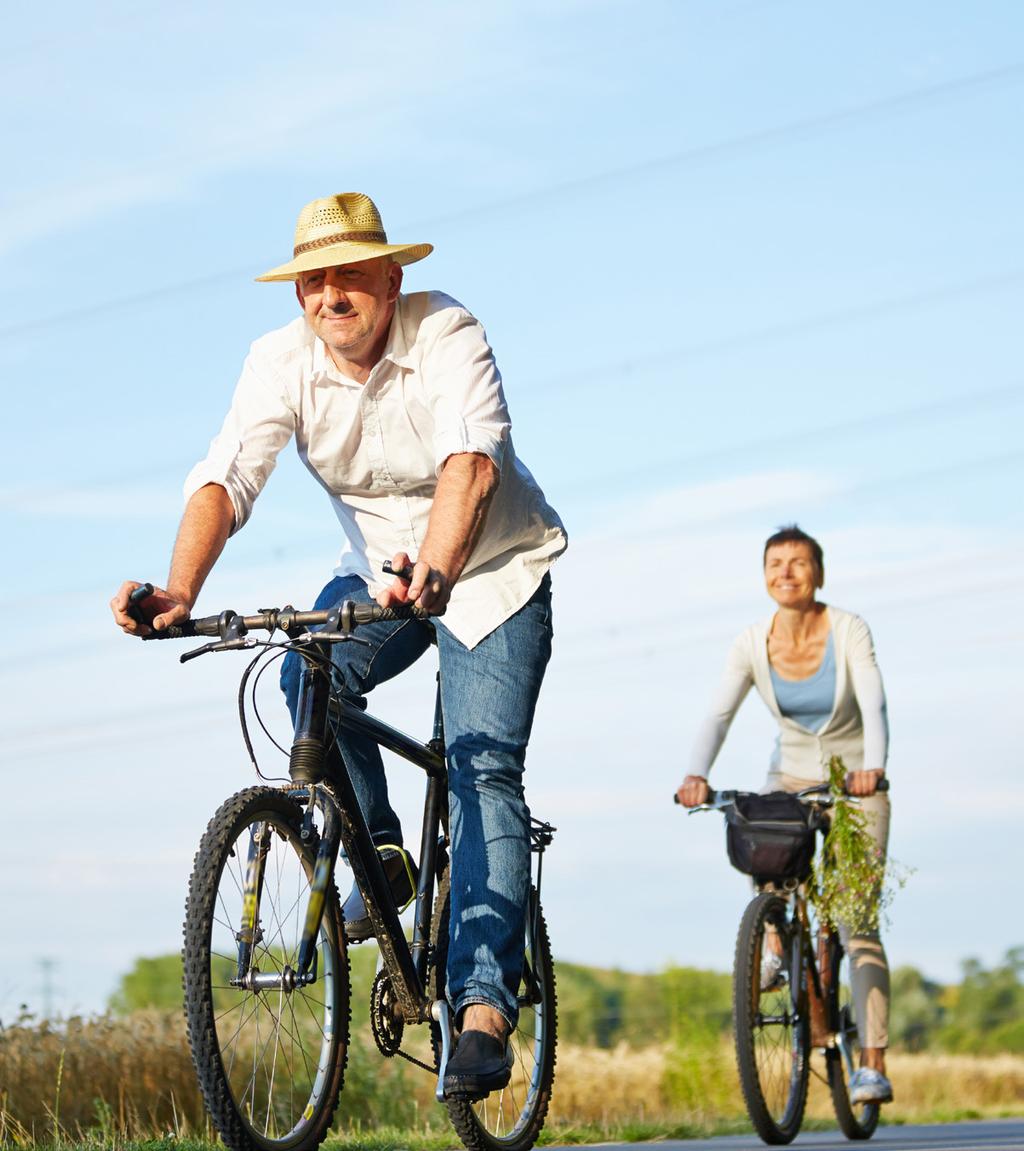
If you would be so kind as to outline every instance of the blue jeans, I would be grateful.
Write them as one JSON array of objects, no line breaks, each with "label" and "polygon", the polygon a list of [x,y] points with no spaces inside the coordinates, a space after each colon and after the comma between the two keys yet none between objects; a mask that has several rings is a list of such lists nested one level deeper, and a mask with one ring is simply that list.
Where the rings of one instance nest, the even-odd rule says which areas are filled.
[{"label": "blue jeans", "polygon": [[[441,677],[441,695],[448,765],[451,848],[451,916],[446,995],[456,1015],[473,1002],[493,1006],[514,1026],[518,1015],[517,996],[522,967],[530,875],[529,813],[522,784],[525,755],[541,683],[550,656],[552,631],[550,579],[547,575],[528,603],[470,650],[447,630],[441,617],[435,620]],[[366,692],[409,667],[430,646],[427,628],[417,621],[380,622],[360,628],[358,635],[371,645],[335,644],[332,651],[339,690],[359,701]],[[401,826],[388,798],[387,783],[378,746],[365,737],[344,731],[340,740],[342,753],[374,843],[402,844]],[[334,578],[318,597],[315,609],[327,609],[348,598],[363,603],[372,600],[363,581],[355,576]],[[302,657],[290,652],[282,664],[281,682],[294,722]]]}]

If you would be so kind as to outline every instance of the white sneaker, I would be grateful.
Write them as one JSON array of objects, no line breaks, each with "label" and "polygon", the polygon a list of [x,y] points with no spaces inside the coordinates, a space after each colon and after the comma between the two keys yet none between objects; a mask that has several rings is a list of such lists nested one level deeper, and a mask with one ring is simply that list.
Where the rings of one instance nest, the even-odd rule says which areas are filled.
[{"label": "white sneaker", "polygon": [[785,981],[783,969],[783,960],[782,955],[766,949],[762,954],[760,972],[760,991],[765,992],[774,990],[783,985]]},{"label": "white sneaker", "polygon": [[893,1089],[890,1081],[883,1073],[871,1068],[861,1067],[856,1070],[850,1078],[849,1087],[850,1102],[856,1104],[881,1103],[891,1102],[893,1098]]}]

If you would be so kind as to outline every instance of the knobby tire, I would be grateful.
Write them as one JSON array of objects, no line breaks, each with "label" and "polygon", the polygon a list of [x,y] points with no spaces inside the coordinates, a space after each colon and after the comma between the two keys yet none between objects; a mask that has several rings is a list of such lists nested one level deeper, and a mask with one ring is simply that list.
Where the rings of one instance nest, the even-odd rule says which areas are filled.
[{"label": "knobby tire", "polygon": [[316,981],[303,987],[252,990],[230,985],[238,975],[244,884],[251,857],[266,847],[253,947],[247,970],[275,979],[288,965],[294,970],[319,840],[314,828],[306,841],[301,840],[302,808],[284,793],[264,786],[246,789],[225,802],[211,819],[197,852],[189,888],[184,929],[184,984],[188,1037],[196,1073],[209,1112],[225,1144],[235,1151],[313,1151],[327,1135],[342,1088],[348,1050],[350,1007],[349,966],[340,905],[334,882],[329,883],[316,955]]},{"label": "knobby tire", "polygon": [[[526,961],[520,991],[520,1011],[518,1025],[510,1040],[515,1061],[509,1085],[477,1102],[450,1099],[445,1101],[451,1122],[464,1146],[471,1151],[530,1151],[543,1128],[550,1101],[556,1061],[557,1002],[554,970],[546,925],[536,891],[531,884],[526,937]],[[430,974],[431,996],[444,999],[450,922],[450,877],[447,865],[439,877],[431,934],[432,965]],[[439,1036],[433,1027],[435,1057],[440,1056]]]},{"label": "knobby tire", "polygon": [[792,929],[787,918],[787,902],[776,894],[758,894],[745,909],[738,933],[734,965],[733,1008],[734,1035],[739,1076],[748,1115],[759,1137],[768,1144],[787,1144],[794,1139],[802,1123],[808,1087],[810,1035],[806,996],[801,977],[795,987],[788,978],[776,987],[762,991],[761,960],[766,946],[764,937],[770,926],[776,927],[782,939],[787,968],[792,962]]}]

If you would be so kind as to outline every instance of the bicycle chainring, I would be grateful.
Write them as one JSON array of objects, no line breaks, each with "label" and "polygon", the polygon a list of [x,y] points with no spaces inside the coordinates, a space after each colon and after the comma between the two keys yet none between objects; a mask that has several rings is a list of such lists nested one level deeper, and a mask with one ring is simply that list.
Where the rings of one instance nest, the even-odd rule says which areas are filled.
[{"label": "bicycle chainring", "polygon": [[392,988],[390,978],[386,971],[381,970],[376,974],[371,991],[370,1020],[374,1039],[378,1049],[383,1056],[390,1058],[399,1053],[405,1026],[397,1001]]}]

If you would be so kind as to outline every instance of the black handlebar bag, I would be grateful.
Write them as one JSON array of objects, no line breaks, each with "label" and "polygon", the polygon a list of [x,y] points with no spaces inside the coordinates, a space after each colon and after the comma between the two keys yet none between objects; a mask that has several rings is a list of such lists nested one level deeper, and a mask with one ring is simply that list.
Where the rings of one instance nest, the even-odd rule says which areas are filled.
[{"label": "black handlebar bag", "polygon": [[811,809],[791,794],[784,792],[761,793],[737,793],[734,805],[725,810],[727,851],[732,867],[762,882],[791,879],[801,881],[809,876],[815,848],[815,839],[818,821]]}]

